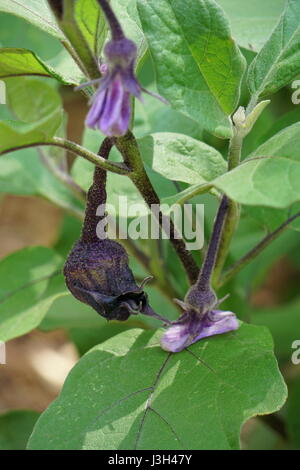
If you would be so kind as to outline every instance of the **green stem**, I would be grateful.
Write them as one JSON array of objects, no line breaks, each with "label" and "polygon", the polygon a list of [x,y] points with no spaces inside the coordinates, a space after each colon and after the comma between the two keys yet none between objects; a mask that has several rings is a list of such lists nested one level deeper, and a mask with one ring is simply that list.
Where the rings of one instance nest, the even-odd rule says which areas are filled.
[{"label": "green stem", "polygon": [[53,145],[60,146],[65,148],[76,155],[82,156],[84,158],[88,160],[95,165],[100,167],[105,170],[108,171],[123,175],[129,175],[130,171],[128,167],[122,163],[117,163],[109,161],[93,152],[92,152],[80,145],[66,139],[58,137],[53,137],[51,142],[47,145]]},{"label": "green stem", "polygon": [[243,139],[243,137],[239,131],[235,128],[234,131],[234,135],[230,141],[229,145],[228,164],[228,171],[229,171],[235,168],[239,165],[241,158],[241,154]]},{"label": "green stem", "polygon": [[287,228],[289,224],[293,222],[296,218],[300,216],[300,212],[290,218],[282,224],[274,231],[266,236],[263,240],[239,260],[227,269],[220,278],[219,285],[220,287],[226,283],[242,269],[247,265],[255,258],[272,242]]},{"label": "green stem", "polygon": [[51,140],[43,142],[43,141],[10,148],[4,151],[0,152],[0,156],[6,153],[26,148],[41,146],[56,146],[64,148],[74,154],[82,157],[89,161],[95,165],[105,170],[122,175],[129,175],[130,171],[128,167],[123,163],[118,163],[107,161],[102,157],[76,143],[63,138],[57,137],[53,137]]},{"label": "green stem", "polygon": [[194,283],[198,277],[199,269],[191,253],[187,250],[184,242],[178,233],[171,219],[160,212],[162,211],[153,211],[153,206],[160,207],[160,200],[149,179],[144,167],[143,163],[136,140],[132,133],[129,131],[126,135],[115,140],[115,144],[122,155],[123,156],[125,165],[131,169],[131,171],[128,175],[139,191],[147,204],[158,220],[161,227],[163,228],[165,224],[170,227],[170,240],[178,255],[185,269],[191,283]]},{"label": "green stem", "polygon": [[[71,56],[78,66],[83,73],[86,77],[89,77],[89,75],[88,71],[83,63],[77,53],[68,39],[62,39],[61,42],[62,44]],[[81,90],[84,92],[85,94],[85,90]]]}]

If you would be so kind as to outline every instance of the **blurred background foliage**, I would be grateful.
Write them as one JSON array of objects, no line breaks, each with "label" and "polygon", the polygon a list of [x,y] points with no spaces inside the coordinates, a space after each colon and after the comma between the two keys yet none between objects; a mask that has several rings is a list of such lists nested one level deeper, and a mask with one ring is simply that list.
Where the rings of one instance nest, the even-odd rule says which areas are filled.
[{"label": "blurred background foliage", "polygon": [[[150,328],[157,323],[140,317],[122,324],[115,322],[108,323],[88,307],[78,302],[68,294],[61,278],[50,292],[38,294],[37,321],[29,324],[24,314],[19,334],[27,334],[8,342],[8,364],[0,368],[0,449],[23,448],[39,412],[43,411],[58,393],[65,376],[78,357],[95,345],[125,329],[135,327]],[[72,245],[79,236],[84,207],[82,198],[91,181],[93,166],[82,159],[67,155],[61,150],[39,150],[31,148],[17,151],[0,158],[0,254],[2,258],[14,252],[17,257],[6,263],[1,272],[3,282],[6,270],[17,269],[18,263],[27,263],[18,258],[18,250],[36,245],[48,247],[58,260],[56,266],[60,267]],[[274,418],[273,422],[256,418],[246,424],[242,432],[242,445],[247,449],[300,448],[300,369],[291,363],[292,343],[300,330],[300,249],[299,224],[294,224],[222,290],[221,294],[231,292],[224,308],[234,311],[244,321],[267,326],[273,335],[277,359],[290,391],[290,397],[286,405]],[[83,123],[87,108],[85,100],[80,94],[50,78],[36,78],[19,77],[6,79],[8,104],[0,106],[0,118],[6,120],[16,117],[27,123],[43,119],[44,104],[31,99],[39,93],[39,85],[43,83],[43,97],[54,114],[63,103],[64,115],[59,132],[75,142],[83,141],[90,150],[97,151],[102,138],[99,132],[85,131]],[[246,2],[218,0],[230,17],[234,36],[241,46],[249,64],[270,32],[283,8],[284,1],[258,1]],[[152,270],[161,281],[159,286],[154,280],[147,289],[154,309],[170,318],[176,318],[178,312],[172,301],[173,294],[182,299],[187,287],[187,280],[180,264],[168,242],[135,241],[137,248],[150,256],[153,261]],[[135,134],[139,138],[154,132],[179,132],[212,145],[225,156],[228,143],[203,131],[195,122],[157,101],[145,96],[144,103],[135,103]],[[23,47],[34,51],[44,60],[54,64],[63,64],[66,54],[59,40],[20,18],[0,12],[0,47]],[[284,127],[300,121],[300,107],[291,102],[292,88],[286,87],[273,96],[271,103],[256,123],[254,131],[246,137],[243,149],[244,157]],[[287,218],[289,211],[250,206],[243,208],[240,225],[233,242],[228,261],[229,265],[249,250],[269,231],[275,228]],[[113,202],[118,195],[127,195],[131,201],[138,201],[139,197],[126,177],[110,174],[108,178],[109,202]],[[189,186],[184,183],[172,183],[148,167],[149,175],[161,198],[172,196]],[[193,197],[192,202],[205,204],[205,239],[207,240],[218,201],[211,195]],[[143,86],[154,89],[154,73],[149,55],[146,56],[138,75]],[[55,175],[50,162],[54,160],[64,169],[68,168],[76,184],[75,192]],[[138,280],[149,274],[147,268],[135,257],[131,255],[131,265]],[[250,98],[244,83],[241,104],[246,105]],[[41,253],[29,251],[27,260],[32,260]],[[195,259],[201,263],[201,253],[195,252]],[[131,245],[125,247],[134,255]],[[33,295],[30,287],[26,297]]]}]

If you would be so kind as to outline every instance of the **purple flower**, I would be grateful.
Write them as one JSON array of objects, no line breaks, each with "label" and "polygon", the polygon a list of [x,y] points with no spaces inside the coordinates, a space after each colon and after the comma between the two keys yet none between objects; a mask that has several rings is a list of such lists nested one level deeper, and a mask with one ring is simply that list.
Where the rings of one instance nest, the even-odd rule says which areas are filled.
[{"label": "purple flower", "polygon": [[179,352],[201,339],[207,337],[228,332],[238,329],[239,323],[234,313],[229,311],[211,310],[206,313],[201,319],[195,312],[191,314],[186,313],[177,321],[172,323],[172,324],[166,331],[162,337],[160,342],[163,349],[170,352]]},{"label": "purple flower", "polygon": [[[109,41],[104,48],[104,52],[107,60],[106,64],[101,65],[100,70],[103,76],[100,82],[99,87],[91,100],[91,107],[87,116],[86,121],[87,126],[94,129],[97,128],[109,137],[116,136],[121,136],[125,134],[129,127],[131,114],[130,95],[140,99],[142,91],[150,92],[143,89],[138,82],[134,73],[134,69],[137,53],[136,44],[123,36],[122,38]],[[157,95],[150,93],[164,102],[167,102]],[[88,85],[84,84],[78,88]]]}]

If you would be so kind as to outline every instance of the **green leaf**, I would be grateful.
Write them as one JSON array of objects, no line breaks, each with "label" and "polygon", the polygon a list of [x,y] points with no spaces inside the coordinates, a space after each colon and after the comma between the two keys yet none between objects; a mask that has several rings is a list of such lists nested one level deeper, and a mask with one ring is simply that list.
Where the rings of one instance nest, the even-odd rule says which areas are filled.
[{"label": "green leaf", "polygon": [[242,204],[267,206],[277,208],[284,208],[300,200],[299,182],[300,174],[300,162],[278,157],[279,158],[264,158],[257,160],[247,161],[235,169],[220,177],[214,181],[214,185],[219,189],[225,192],[229,197]]},{"label": "green leaf", "polygon": [[300,141],[300,122],[289,127],[278,133],[262,145],[246,160],[239,166],[235,169],[218,178],[214,182],[215,186],[226,193],[230,197],[238,202],[244,204],[265,206],[277,208],[284,208],[300,200],[299,180],[300,176],[300,159],[298,148]]},{"label": "green leaf", "polygon": [[57,110],[62,110],[62,105],[61,98],[57,91],[51,86],[40,80],[29,77],[14,77],[6,80],[6,91],[9,108],[12,110],[14,115],[20,120],[27,123],[35,122],[41,119]]},{"label": "green leaf", "polygon": [[233,37],[238,43],[238,44],[246,49],[257,51],[260,50],[271,32],[284,8],[286,0],[264,0],[263,2],[260,0],[252,0],[248,2],[237,0],[217,0],[217,3],[222,7],[229,18],[231,26]]},{"label": "green leaf", "polygon": [[[52,77],[64,84],[69,85],[78,85],[83,75],[82,74],[73,60],[68,56],[66,57],[63,53],[60,57],[64,59],[61,63],[57,56],[48,63],[39,58],[35,53],[27,49],[17,48],[0,48],[0,78],[29,75],[48,77]],[[55,66],[50,66],[52,62]]]},{"label": "green leaf", "polygon": [[177,354],[168,354],[160,349],[159,340],[162,332],[131,330],[116,336],[89,351],[72,370],[58,399],[43,413],[36,426],[29,442],[29,449],[157,449],[235,449],[239,447],[239,436],[241,425],[252,416],[274,412],[282,406],[286,398],[286,387],[280,374],[272,350],[272,340],[267,330],[250,325],[242,325],[236,333],[218,336],[197,343],[187,350]]},{"label": "green leaf", "polygon": [[4,152],[28,145],[43,142],[47,142],[54,134],[62,122],[63,111],[60,97],[56,90],[43,82],[30,78],[16,78],[11,78],[6,81],[7,94],[9,106],[15,116],[22,121],[4,121],[0,122],[0,133],[1,139],[0,148],[0,152]]},{"label": "green leaf", "polygon": [[0,450],[25,450],[28,439],[37,420],[40,414],[34,411],[20,410],[16,410],[4,414],[0,416]]},{"label": "green leaf", "polygon": [[19,121],[12,121],[0,122],[0,154],[4,153],[35,144],[47,142],[54,135],[55,131],[59,126],[62,118],[61,112],[55,112],[36,123],[30,124],[23,123]]},{"label": "green leaf", "polygon": [[62,31],[58,27],[46,0],[0,0],[0,11],[12,14],[23,18],[41,29],[54,36],[60,39],[64,38]]},{"label": "green leaf", "polygon": [[24,19],[8,13],[1,12],[0,17],[0,26],[1,32],[0,47],[20,47],[20,45],[24,48],[34,51],[37,55],[45,60],[53,57],[65,48],[56,37],[52,36],[38,28]]},{"label": "green leaf", "polygon": [[224,138],[229,138],[232,134],[229,116],[234,110],[238,102],[240,86],[245,66],[244,58],[232,39],[228,23],[221,10],[213,0],[200,0],[196,2],[189,0],[183,2],[179,0],[138,0],[138,8],[144,32],[148,41],[156,70],[158,90],[171,104],[175,109],[189,116],[210,132]]},{"label": "green leaf", "polygon": [[300,73],[300,4],[298,0],[288,0],[286,8],[279,21],[270,38],[251,64],[248,74],[248,85],[252,94],[258,99],[268,96],[274,93],[287,84]]},{"label": "green leaf", "polygon": [[61,258],[53,251],[47,248],[41,247],[30,247],[14,253],[0,261],[0,276],[1,280],[0,293],[0,340],[5,341],[22,335],[37,327],[46,313],[53,301],[58,297],[65,294],[66,291],[63,279],[60,273],[62,262]]},{"label": "green leaf", "polygon": [[97,0],[78,0],[75,4],[75,17],[82,33],[92,53],[99,57],[105,40],[107,35],[108,28],[102,11]]},{"label": "green leaf", "polygon": [[139,146],[145,160],[149,166],[152,164],[152,169],[161,174],[168,179],[185,182],[191,184],[202,184],[212,180],[226,171],[227,165],[221,154],[213,148],[186,135],[173,133],[156,133],[139,140]]}]

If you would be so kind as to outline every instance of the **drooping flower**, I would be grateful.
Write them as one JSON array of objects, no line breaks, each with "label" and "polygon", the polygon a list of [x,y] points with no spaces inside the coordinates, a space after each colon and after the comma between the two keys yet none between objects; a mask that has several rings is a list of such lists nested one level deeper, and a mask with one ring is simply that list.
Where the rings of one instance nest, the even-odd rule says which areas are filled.
[{"label": "drooping flower", "polygon": [[106,57],[106,63],[99,66],[103,77],[97,90],[91,100],[91,106],[86,119],[87,126],[94,129],[97,128],[103,132],[106,136],[122,136],[127,132],[130,123],[131,113],[130,96],[132,95],[141,100],[141,93],[144,91],[166,102],[162,97],[149,92],[141,87],[135,76],[134,70],[137,53],[137,48],[134,42],[124,37],[117,39],[113,39],[107,43],[104,49],[104,53]]},{"label": "drooping flower", "polygon": [[115,320],[124,321],[128,319],[131,314],[136,315],[140,313],[152,316],[164,321],[166,321],[153,311],[148,302],[148,298],[143,288],[148,279],[147,277],[139,287],[136,283],[133,274],[128,264],[128,256],[124,248],[118,243],[112,240],[104,239],[105,240],[89,241],[79,240],[74,246],[68,258],[64,268],[64,273],[67,286],[73,295],[79,300],[89,305],[101,315],[108,320]]},{"label": "drooping flower", "polygon": [[[69,254],[64,267],[64,274],[67,287],[75,298],[89,305],[107,320],[115,320],[124,321],[128,319],[131,314],[136,315],[140,313],[154,317],[166,323],[171,323],[154,312],[149,304],[147,295],[144,290],[144,285],[150,278],[146,278],[138,287],[128,263],[128,255],[123,246],[117,242],[108,238],[105,230],[100,239],[97,234],[97,225],[106,215],[97,216],[97,207],[106,205],[106,171],[95,166],[93,182],[88,192],[85,216],[81,235]],[[103,158],[108,158],[112,145],[112,139],[106,138],[103,142],[99,151]]]},{"label": "drooping flower", "polygon": [[212,274],[215,264],[222,231],[228,208],[229,207],[227,197],[223,195],[218,211],[206,255],[196,283],[188,291],[183,301],[176,300],[184,312],[178,320],[172,323],[163,335],[160,342],[163,349],[172,352],[179,352],[186,348],[190,345],[203,338],[235,330],[239,327],[239,323],[234,313],[229,311],[223,311],[216,309],[224,299],[218,300],[216,295],[211,285],[211,280]]}]

